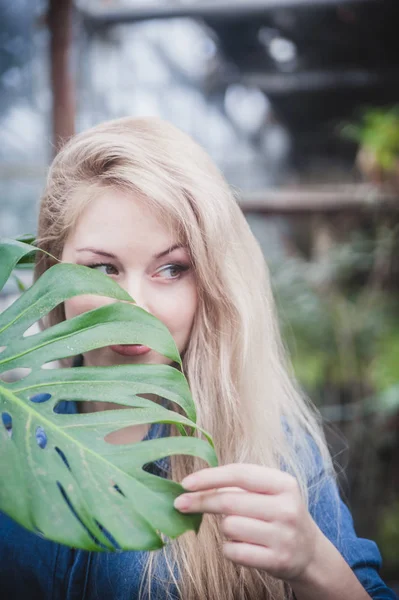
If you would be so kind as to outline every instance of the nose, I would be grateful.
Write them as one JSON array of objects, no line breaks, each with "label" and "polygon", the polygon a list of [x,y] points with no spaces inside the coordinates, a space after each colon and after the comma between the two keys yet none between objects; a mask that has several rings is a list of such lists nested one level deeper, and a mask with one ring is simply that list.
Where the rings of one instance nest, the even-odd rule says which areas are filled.
[{"label": "nose", "polygon": [[148,304],[146,291],[144,282],[138,278],[127,280],[125,285],[123,285],[124,289],[128,292],[138,306],[148,312],[152,312],[151,311]]}]

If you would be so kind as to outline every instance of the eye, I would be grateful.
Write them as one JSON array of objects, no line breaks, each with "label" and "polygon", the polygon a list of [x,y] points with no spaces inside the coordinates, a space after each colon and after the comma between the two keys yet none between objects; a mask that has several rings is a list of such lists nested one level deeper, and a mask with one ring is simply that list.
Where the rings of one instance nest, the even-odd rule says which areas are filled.
[{"label": "eye", "polygon": [[90,268],[98,270],[107,275],[114,275],[118,274],[118,272],[115,266],[111,264],[107,263],[96,263],[98,264],[94,264],[86,265]]},{"label": "eye", "polygon": [[178,279],[184,271],[188,271],[189,267],[188,265],[176,264],[170,264],[163,267],[156,272],[156,276],[161,276],[167,279]]}]

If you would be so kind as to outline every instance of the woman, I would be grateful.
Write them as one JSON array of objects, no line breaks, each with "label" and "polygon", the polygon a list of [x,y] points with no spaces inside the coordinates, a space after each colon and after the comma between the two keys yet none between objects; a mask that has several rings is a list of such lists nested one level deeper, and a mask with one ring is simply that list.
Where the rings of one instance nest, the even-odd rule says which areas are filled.
[{"label": "woman", "polygon": [[[71,139],[57,156],[51,168],[40,211],[38,238],[40,246],[62,261],[83,264],[103,271],[128,291],[138,304],[165,323],[177,343],[196,406],[199,424],[213,435],[221,467],[205,469],[198,458],[176,456],[155,466],[162,475],[181,482],[188,492],[176,499],[176,510],[205,513],[198,537],[190,531],[159,552],[98,553],[79,551],[42,539],[6,520],[7,551],[0,552],[2,568],[10,556],[19,578],[7,575],[19,597],[64,598],[115,600],[152,597],[191,600],[247,600],[296,598],[300,600],[342,600],[391,599],[395,597],[378,576],[381,555],[373,542],[356,538],[349,511],[338,497],[332,465],[316,412],[301,394],[289,374],[281,344],[267,271],[262,254],[224,179],[204,151],[182,132],[159,120],[126,118],[102,124]],[[145,346],[113,346],[90,351],[79,359],[89,366],[136,362],[151,363],[167,360]],[[72,298],[50,316],[49,324],[67,319],[112,300],[91,296]],[[129,443],[157,435],[156,427],[142,426],[113,432],[112,443]],[[87,402],[73,408],[80,411],[112,409],[119,405]],[[48,255],[42,254],[36,266],[36,278],[52,265]],[[21,578],[29,580],[29,588],[22,587]]]}]

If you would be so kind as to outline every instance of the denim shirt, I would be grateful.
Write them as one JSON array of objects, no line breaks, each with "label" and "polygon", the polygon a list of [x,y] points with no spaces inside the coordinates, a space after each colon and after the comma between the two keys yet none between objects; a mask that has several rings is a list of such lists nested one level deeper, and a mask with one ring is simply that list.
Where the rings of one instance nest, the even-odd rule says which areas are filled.
[{"label": "denim shirt", "polygon": [[[81,550],[47,540],[19,525],[4,513],[0,512],[0,598],[7,600],[137,600],[148,552],[136,551],[98,552]],[[338,496],[340,509],[337,516],[335,509],[338,491],[332,478],[326,477],[317,495],[317,502],[310,502],[310,512],[321,530],[340,552],[372,599],[379,600],[397,600],[396,594],[383,583],[378,573],[381,563],[380,554],[375,542],[357,537],[349,510]],[[175,586],[171,585],[168,596],[158,577],[153,577],[151,581],[151,596],[154,600],[179,599]],[[168,467],[168,459],[162,459],[152,464],[152,471],[164,477]],[[56,412],[77,413],[77,404],[73,401],[60,403]],[[165,432],[159,424],[153,424],[144,440],[162,436]],[[156,574],[164,577],[168,574],[161,563],[159,568],[166,572]]]}]

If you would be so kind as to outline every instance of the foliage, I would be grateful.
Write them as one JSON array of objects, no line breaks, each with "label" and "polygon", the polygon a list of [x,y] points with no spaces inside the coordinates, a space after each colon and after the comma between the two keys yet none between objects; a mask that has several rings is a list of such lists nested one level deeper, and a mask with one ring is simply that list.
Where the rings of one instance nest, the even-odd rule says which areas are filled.
[{"label": "foliage", "polygon": [[379,545],[384,548],[384,559],[388,564],[392,564],[392,566],[397,566],[398,562],[399,534],[399,501],[397,501],[386,507],[379,518],[380,524],[378,540]]},{"label": "foliage", "polygon": [[[360,536],[377,540],[382,554],[385,577],[398,571],[398,506],[390,499],[397,496],[396,466],[398,442],[399,387],[398,369],[399,353],[398,253],[399,247],[399,229],[386,215],[380,214],[372,221],[358,218],[364,229],[355,231],[346,242],[334,242],[334,237],[342,239],[344,230],[334,229],[334,220],[329,225],[330,251],[310,258],[299,253],[272,267],[272,278],[284,339],[293,364],[294,373],[327,420],[326,434],[339,472],[344,469],[345,477],[340,477],[344,490],[350,488],[349,496],[357,531]],[[317,239],[317,231],[311,231],[312,239]],[[337,437],[337,426],[342,430]],[[335,223],[341,224],[342,218]]]},{"label": "foliage", "polygon": [[399,106],[395,106],[388,108],[370,108],[363,110],[360,123],[353,123],[345,125],[342,129],[343,136],[358,142],[361,146],[373,152],[377,162],[385,171],[394,171],[396,167],[399,156]]},{"label": "foliage", "polygon": [[[343,389],[358,384],[359,400],[373,394],[376,410],[383,409],[386,403],[382,394],[397,383],[397,368],[399,353],[399,322],[395,294],[384,291],[376,281],[376,266],[381,267],[381,255],[389,262],[395,250],[395,234],[390,237],[384,229],[381,236],[373,240],[359,233],[355,234],[350,241],[334,248],[324,262],[313,262],[294,257],[272,268],[274,289],[277,298],[284,337],[292,359],[294,370],[301,383],[317,401],[319,391],[332,386]],[[396,404],[399,408],[399,397],[396,392]]]},{"label": "foliage", "polygon": [[[173,508],[173,501],[184,490],[179,484],[146,471],[142,467],[164,457],[176,454],[197,455],[212,466],[218,464],[210,437],[197,427],[195,409],[186,380],[181,370],[168,365],[120,365],[111,367],[43,368],[47,363],[113,344],[141,343],[150,347],[181,367],[181,359],[173,339],[166,327],[154,317],[134,304],[133,299],[112,280],[101,273],[79,265],[57,264],[47,271],[0,316],[0,432],[1,464],[0,509],[28,529],[57,542],[88,550],[133,550],[156,549],[164,544],[163,537],[174,538],[189,529],[199,530],[201,515],[184,515]],[[30,327],[66,299],[84,293],[105,296],[119,301],[88,312],[33,335],[26,334]],[[182,435],[120,446],[106,442],[104,437],[111,432],[129,426],[148,423],[174,423]],[[21,241],[4,239],[0,243],[0,291],[21,259],[26,262],[37,249]],[[125,408],[82,414],[59,414],[53,410],[61,400],[111,401]],[[186,416],[142,397],[149,392],[179,406]],[[6,382],[4,373],[17,368],[29,369],[29,373],[18,381]],[[195,431],[204,434],[205,440],[193,435]]]}]

